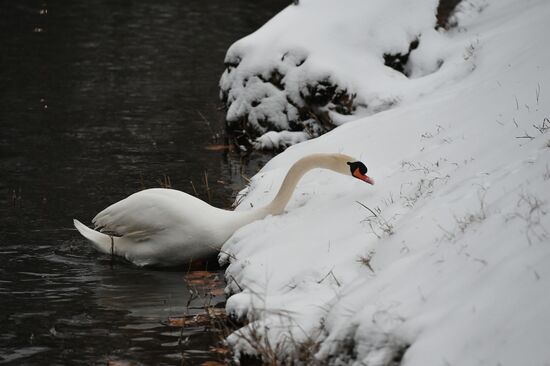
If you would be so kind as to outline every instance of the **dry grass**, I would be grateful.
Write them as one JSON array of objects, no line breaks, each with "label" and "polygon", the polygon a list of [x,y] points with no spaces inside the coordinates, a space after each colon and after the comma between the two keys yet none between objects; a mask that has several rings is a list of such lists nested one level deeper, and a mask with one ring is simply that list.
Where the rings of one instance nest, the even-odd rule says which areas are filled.
[{"label": "dry grass", "polygon": [[472,212],[468,212],[463,215],[459,216],[454,215],[456,223],[456,228],[448,230],[439,225],[437,226],[444,232],[443,239],[449,241],[455,241],[459,235],[466,233],[471,226],[477,224],[481,223],[487,219],[488,213],[485,201],[486,189],[482,188],[478,191],[479,209]]},{"label": "dry grass", "polygon": [[468,213],[463,216],[459,217],[455,217],[458,227],[459,231],[462,233],[466,232],[467,228],[471,226],[472,224],[476,223],[480,223],[484,221],[487,217],[487,213],[485,201],[485,197],[486,191],[485,189],[481,189],[478,193],[479,202],[480,206],[478,210],[472,213]]},{"label": "dry grass", "polygon": [[[211,189],[209,181],[208,173],[205,169],[203,172],[202,181],[202,187],[201,191],[205,197],[204,200],[205,201],[209,203],[212,203],[213,195],[212,189]],[[201,195],[197,189],[197,188],[192,180],[189,181],[189,182],[191,186],[194,196],[202,199]],[[201,188],[200,185],[199,188]]]},{"label": "dry grass", "polygon": [[392,224],[382,216],[381,212],[382,210],[378,207],[373,210],[364,204],[358,201],[355,202],[360,205],[369,211],[372,214],[360,222],[364,222],[368,223],[372,233],[379,239],[385,236],[390,236],[394,234],[394,228]]},{"label": "dry grass", "polygon": [[258,321],[253,320],[248,322],[232,334],[248,350],[249,354],[240,354],[234,355],[238,358],[241,365],[289,366],[308,365],[322,365],[326,364],[315,357],[320,347],[321,341],[327,334],[322,322],[314,334],[306,335],[303,330],[300,331],[303,336],[297,339],[290,329],[299,327],[285,311],[280,311],[274,316],[278,316],[281,325],[288,329],[276,342],[272,342],[269,333],[271,328]]},{"label": "dry grass", "polygon": [[[405,207],[413,207],[420,198],[431,195],[438,185],[446,183],[450,176],[449,174],[443,175],[439,172],[443,164],[451,164],[457,166],[459,164],[450,162],[445,159],[441,159],[435,162],[421,163],[422,162],[401,161],[401,168],[413,172],[417,172],[423,174],[416,184],[416,185],[412,182],[405,183],[401,185],[400,193],[400,197],[404,202]],[[414,186],[414,188],[405,194],[404,188],[408,186]]]},{"label": "dry grass", "polygon": [[163,178],[159,179],[157,179],[157,182],[161,188],[171,189],[172,188],[172,184],[171,180],[169,176],[165,174],[163,174]]},{"label": "dry grass", "polygon": [[523,192],[519,195],[519,199],[516,206],[516,211],[506,217],[506,221],[518,219],[524,222],[526,229],[525,231],[527,240],[530,245],[536,240],[539,242],[547,242],[550,236],[548,229],[544,225],[543,220],[548,212],[546,208],[547,203],[533,194]]}]

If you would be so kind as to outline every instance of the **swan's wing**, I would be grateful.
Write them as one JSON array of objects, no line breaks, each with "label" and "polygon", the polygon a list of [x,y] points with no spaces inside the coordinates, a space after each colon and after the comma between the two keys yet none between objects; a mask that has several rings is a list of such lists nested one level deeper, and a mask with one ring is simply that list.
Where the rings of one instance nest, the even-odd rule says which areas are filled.
[{"label": "swan's wing", "polygon": [[203,203],[199,200],[182,192],[166,189],[150,189],[138,192],[108,207],[96,215],[92,221],[98,230],[112,232],[118,235],[126,237],[136,241],[142,241],[147,240],[162,232],[180,227],[184,218],[181,211],[193,210],[193,206]]}]

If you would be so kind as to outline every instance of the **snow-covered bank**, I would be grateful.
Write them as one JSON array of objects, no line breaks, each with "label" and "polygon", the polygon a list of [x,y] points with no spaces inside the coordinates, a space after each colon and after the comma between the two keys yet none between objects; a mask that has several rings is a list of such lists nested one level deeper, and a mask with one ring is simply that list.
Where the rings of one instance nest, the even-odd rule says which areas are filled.
[{"label": "snow-covered bank", "polygon": [[[437,71],[410,73],[416,78],[386,78],[388,71],[379,69],[376,95],[406,95],[397,107],[348,123],[319,138],[296,145],[272,160],[253,180],[238,208],[261,205],[271,200],[290,165],[299,158],[314,152],[343,152],[364,161],[377,184],[372,187],[328,171],[313,171],[303,178],[285,215],[267,218],[241,229],[225,244],[221,258],[230,262],[227,272],[228,290],[235,294],[228,299],[227,311],[249,318],[253,323],[228,338],[237,350],[251,351],[249,331],[278,349],[278,357],[303,355],[305,344],[317,360],[349,364],[388,365],[394,361],[409,365],[547,365],[550,360],[547,338],[550,334],[550,75],[550,49],[546,42],[550,5],[546,0],[467,1],[457,19],[459,26],[449,33],[427,32],[416,53],[411,53],[411,62],[421,65],[439,64]],[[388,7],[386,12],[378,13],[377,23],[415,16],[401,1],[364,1],[366,9]],[[342,12],[351,22],[359,22],[360,7]],[[332,67],[361,74],[343,58]],[[317,35],[306,32],[296,42],[314,42]],[[315,2],[301,1],[315,19]],[[275,17],[270,28],[285,28],[284,24]],[[419,22],[426,22],[429,16],[421,16]],[[350,8],[359,4],[349,0]]]}]

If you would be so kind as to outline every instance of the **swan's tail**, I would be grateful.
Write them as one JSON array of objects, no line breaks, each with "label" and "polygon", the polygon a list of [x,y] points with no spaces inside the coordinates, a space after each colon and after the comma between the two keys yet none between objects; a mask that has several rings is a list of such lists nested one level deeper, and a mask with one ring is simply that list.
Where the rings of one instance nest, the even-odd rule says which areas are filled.
[{"label": "swan's tail", "polygon": [[73,218],[74,227],[80,232],[80,234],[93,243],[96,248],[101,252],[108,254],[112,253],[114,241],[118,238],[101,233],[86,226],[79,221]]}]

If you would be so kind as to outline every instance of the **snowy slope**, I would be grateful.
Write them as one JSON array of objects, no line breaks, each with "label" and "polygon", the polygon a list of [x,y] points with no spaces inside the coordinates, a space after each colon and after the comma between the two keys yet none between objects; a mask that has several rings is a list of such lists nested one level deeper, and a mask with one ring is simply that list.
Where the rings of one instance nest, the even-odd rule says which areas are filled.
[{"label": "snowy slope", "polygon": [[[252,351],[248,340],[254,333],[277,349],[279,358],[304,354],[304,344],[318,344],[309,351],[319,360],[348,364],[388,365],[392,359],[406,365],[548,365],[550,361],[550,159],[550,65],[550,49],[545,39],[549,30],[550,4],[547,0],[468,2],[457,17],[459,27],[424,40],[413,59],[418,69],[445,54],[445,63],[435,72],[414,79],[423,91],[392,109],[350,122],[319,138],[296,145],[273,159],[253,180],[238,209],[265,204],[271,200],[290,165],[301,157],[314,152],[343,152],[364,161],[377,184],[373,186],[326,171],[308,172],[299,185],[285,215],[263,219],[239,230],[222,248],[221,259],[230,262],[226,275],[230,296],[226,310],[251,319],[251,324],[228,338],[237,350]],[[375,216],[357,201],[376,212]],[[354,71],[346,64],[347,74]]]}]

